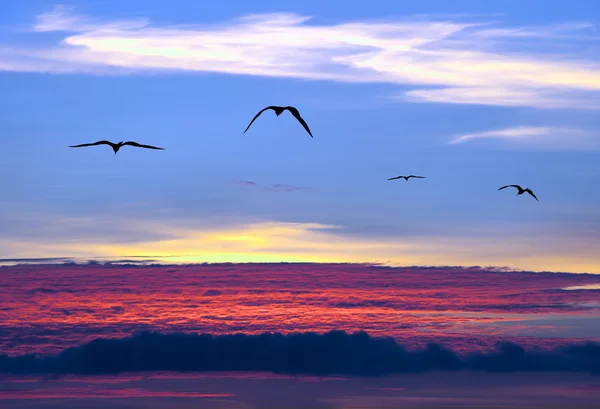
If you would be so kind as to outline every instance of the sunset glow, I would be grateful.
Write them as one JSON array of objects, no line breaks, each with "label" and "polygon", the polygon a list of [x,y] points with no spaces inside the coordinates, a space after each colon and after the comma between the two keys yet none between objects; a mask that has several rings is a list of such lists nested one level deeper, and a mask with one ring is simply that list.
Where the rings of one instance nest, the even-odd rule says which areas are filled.
[{"label": "sunset glow", "polygon": [[462,0],[305,2],[161,0],[91,1],[0,1],[0,374],[1,409],[341,409],[469,407],[487,409],[596,408],[600,402],[600,245],[600,65],[597,0],[517,0]]}]

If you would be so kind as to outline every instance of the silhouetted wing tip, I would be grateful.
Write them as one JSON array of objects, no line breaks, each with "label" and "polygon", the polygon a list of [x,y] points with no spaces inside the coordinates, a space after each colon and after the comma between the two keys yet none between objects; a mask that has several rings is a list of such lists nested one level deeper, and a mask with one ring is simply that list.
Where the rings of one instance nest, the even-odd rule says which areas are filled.
[{"label": "silhouetted wing tip", "polygon": [[313,136],[310,130],[308,125],[302,117],[297,109],[293,107],[288,107],[288,112],[289,110],[292,114],[301,124],[311,137],[312,138]]},{"label": "silhouetted wing tip", "polygon": [[265,111],[269,109],[274,109],[274,106],[268,106],[259,111],[253,118],[250,122],[243,134],[247,133],[246,132],[257,118]]},{"label": "silhouetted wing tip", "polygon": [[152,149],[159,150],[164,150],[164,148],[156,147],[156,146],[140,144],[136,142],[132,141],[128,141],[123,144],[123,146],[130,145],[128,146],[132,146],[142,148]]},{"label": "silhouetted wing tip", "polygon": [[113,145],[110,141],[102,140],[100,141],[99,141],[92,143],[81,144],[73,146],[68,146],[71,147],[81,147],[94,146],[104,144],[111,146]]}]

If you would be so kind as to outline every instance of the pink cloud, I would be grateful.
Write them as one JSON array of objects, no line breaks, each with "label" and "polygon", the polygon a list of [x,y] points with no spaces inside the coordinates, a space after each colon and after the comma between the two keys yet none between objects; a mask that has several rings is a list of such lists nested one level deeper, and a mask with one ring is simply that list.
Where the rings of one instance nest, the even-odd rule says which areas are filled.
[{"label": "pink cloud", "polygon": [[[511,339],[525,345],[529,343],[555,345],[570,337],[564,323],[556,323],[561,317],[578,316],[586,320],[597,316],[597,290],[562,290],[563,288],[600,282],[600,277],[586,274],[511,272],[474,268],[396,268],[359,264],[289,264],[285,263],[243,264],[224,263],[205,265],[156,266],[82,265],[25,265],[0,268],[0,295],[0,352],[12,353],[57,351],[100,336],[121,337],[138,330],[183,331],[205,331],[218,334],[237,332],[253,334],[265,331],[290,332],[295,331],[364,330],[374,335],[389,335],[408,345],[417,346],[429,342],[447,343],[459,349],[479,345],[486,348],[499,340]],[[520,320],[543,319],[554,318],[534,325]]]}]

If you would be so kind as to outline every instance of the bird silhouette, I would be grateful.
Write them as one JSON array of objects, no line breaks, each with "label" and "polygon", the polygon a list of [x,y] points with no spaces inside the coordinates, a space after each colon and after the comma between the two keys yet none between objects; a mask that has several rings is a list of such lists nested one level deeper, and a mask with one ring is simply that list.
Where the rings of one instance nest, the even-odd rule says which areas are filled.
[{"label": "bird silhouette", "polygon": [[388,180],[393,180],[400,179],[404,178],[406,182],[407,181],[411,178],[426,178],[422,176],[408,175],[410,176],[399,176],[387,179]]},{"label": "bird silhouette", "polygon": [[519,195],[521,195],[526,192],[530,194],[532,197],[536,199],[536,201],[539,201],[535,194],[534,194],[530,188],[523,189],[521,186],[517,185],[508,185],[500,188],[497,190],[501,190],[504,189],[508,187],[514,187],[518,189],[517,197]]},{"label": "bird silhouette", "polygon": [[271,108],[275,112],[277,117],[282,114],[286,110],[288,110],[300,123],[312,138],[313,136],[307,124],[301,116],[299,112],[295,107],[289,106],[281,107],[283,106],[268,106],[257,113],[248,126],[244,132],[245,133],[256,119],[265,111]]},{"label": "bird silhouette", "polygon": [[109,145],[113,150],[115,154],[117,153],[122,146],[131,146],[135,147],[151,149],[159,150],[163,150],[165,149],[149,145],[143,145],[133,141],[129,141],[125,142],[121,141],[117,143],[110,142],[110,141],[103,140],[94,143],[80,144],[81,145],[69,146],[70,147],[75,148],[91,146],[102,145]]}]

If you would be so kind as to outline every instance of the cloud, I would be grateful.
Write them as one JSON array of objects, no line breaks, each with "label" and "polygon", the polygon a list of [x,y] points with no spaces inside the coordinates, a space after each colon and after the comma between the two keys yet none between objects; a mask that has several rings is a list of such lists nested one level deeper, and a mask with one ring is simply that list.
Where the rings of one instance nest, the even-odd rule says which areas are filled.
[{"label": "cloud", "polygon": [[552,109],[565,108],[591,109],[593,110],[600,109],[600,104],[593,100],[598,97],[598,92],[585,92],[581,91],[570,95],[566,92],[560,95],[560,90],[529,89],[525,86],[520,88],[515,83],[514,87],[474,87],[470,86],[412,90],[402,94],[400,98],[413,102],[446,103],[516,107],[531,107]]},{"label": "cloud", "polygon": [[0,372],[14,374],[112,374],[124,372],[169,371],[267,371],[276,373],[330,375],[335,374],[368,376],[434,370],[474,370],[496,372],[536,371],[543,372],[585,372],[600,373],[600,343],[571,344],[550,350],[526,349],[515,343],[500,343],[496,350],[460,355],[438,344],[429,344],[423,349],[411,351],[388,337],[375,338],[362,331],[351,334],[341,331],[331,331],[324,334],[310,333],[293,333],[285,335],[278,333],[224,335],[144,332],[133,336],[119,339],[96,339],[84,345],[69,348],[54,356],[38,356],[33,354],[10,357],[0,354]]},{"label": "cloud", "polygon": [[237,183],[241,185],[248,186],[254,186],[258,185],[256,183],[252,181],[241,180],[236,182]]},{"label": "cloud", "polygon": [[425,16],[383,21],[352,21],[326,24],[313,22],[311,17],[290,13],[272,13],[244,16],[233,20],[202,25],[153,25],[146,19],[115,21],[96,19],[76,14],[66,7],[58,7],[37,17],[32,30],[41,34],[52,32],[65,33],[57,44],[45,48],[28,46],[23,44],[0,46],[0,70],[36,72],[112,74],[155,71],[192,71],[365,83],[385,83],[413,87],[399,95],[406,101],[557,108],[600,109],[597,98],[600,91],[600,62],[596,56],[583,54],[578,45],[598,39],[589,33],[594,26],[585,22],[567,22],[551,26],[530,27],[500,26],[489,21],[469,22],[456,16],[440,18]]},{"label": "cloud", "polygon": [[477,33],[478,37],[491,38],[516,38],[520,41],[529,38],[545,38],[552,37],[553,39],[562,38],[572,39],[575,38],[579,40],[597,41],[599,37],[590,35],[586,36],[578,35],[574,33],[580,30],[590,29],[594,29],[596,25],[583,22],[578,23],[557,24],[553,25],[527,27],[484,29]]},{"label": "cloud", "polygon": [[268,190],[280,192],[305,191],[309,191],[313,189],[307,187],[297,186],[286,184],[276,184],[271,186],[266,186],[265,189]]},{"label": "cloud", "polygon": [[571,146],[584,143],[587,136],[591,136],[591,132],[578,129],[554,127],[519,126],[517,127],[466,134],[456,136],[448,143],[453,144],[459,144],[478,139],[502,139],[514,141],[525,141],[551,145],[556,144],[569,145]]},{"label": "cloud", "polygon": [[25,264],[32,263],[36,264],[43,263],[49,263],[58,262],[56,263],[65,262],[71,262],[73,259],[66,257],[51,257],[47,258],[0,258],[0,264],[9,263],[9,264],[20,263],[27,263]]},{"label": "cloud", "polygon": [[[395,268],[365,264],[283,263],[218,263],[214,264],[148,266],[133,268],[102,264],[63,266],[54,264],[5,267],[0,268],[0,331],[0,352],[14,355],[28,352],[53,353],[101,337],[122,337],[140,330],[168,332],[208,332],[213,334],[311,331],[322,333],[334,329],[355,330],[362,329],[374,335],[389,335],[407,347],[419,348],[430,342],[443,343],[458,352],[490,347],[499,341],[512,341],[528,347],[536,345],[550,347],[574,341],[575,337],[596,337],[599,326],[584,317],[599,319],[597,305],[598,291],[566,291],[561,288],[600,283],[599,275],[495,271],[490,268]],[[115,311],[116,306],[125,309],[125,315]],[[537,316],[538,322],[522,323]]]},{"label": "cloud", "polygon": [[[289,222],[236,216],[179,217],[161,220],[135,216],[103,216],[100,223],[98,218],[65,218],[55,214],[48,214],[46,218],[40,218],[36,230],[23,228],[16,221],[10,229],[4,229],[0,235],[0,256],[10,258],[58,257],[67,254],[79,260],[96,258],[104,261],[130,259],[129,254],[169,263],[226,262],[357,262],[388,263],[396,265],[488,265],[547,271],[600,272],[597,253],[598,237],[594,233],[583,238],[578,230],[561,236],[548,235],[540,238],[539,233],[521,226],[487,227],[461,234],[451,231],[430,230],[425,233],[398,228],[385,234],[369,234],[362,231],[354,232],[343,225]],[[25,227],[35,218],[24,219]],[[57,231],[57,224],[63,227]]]},{"label": "cloud", "polygon": [[235,181],[235,183],[244,186],[259,187],[265,190],[279,192],[307,191],[312,191],[313,189],[309,187],[296,186],[287,184],[262,185],[256,183],[256,182],[244,180]]},{"label": "cloud", "polygon": [[77,15],[74,7],[62,5],[55,5],[51,11],[36,16],[36,22],[32,29],[35,32],[54,32],[58,31],[79,32],[85,32],[97,30],[107,32],[114,30],[139,29],[149,25],[148,19],[140,19],[108,23],[98,19],[92,19],[87,16]]}]

